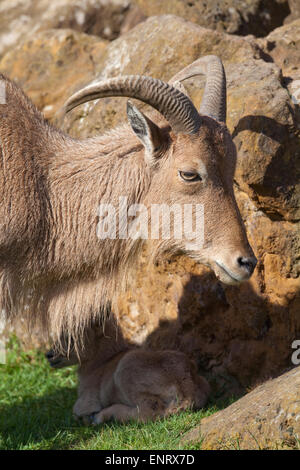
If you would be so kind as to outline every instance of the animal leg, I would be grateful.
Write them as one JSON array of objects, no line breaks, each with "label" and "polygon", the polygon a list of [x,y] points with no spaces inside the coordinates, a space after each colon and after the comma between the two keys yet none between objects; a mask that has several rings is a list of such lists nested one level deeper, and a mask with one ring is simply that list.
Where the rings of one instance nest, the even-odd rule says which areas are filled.
[{"label": "animal leg", "polygon": [[84,424],[92,424],[94,415],[99,414],[101,409],[101,405],[98,394],[98,389],[92,389],[85,392],[79,397],[74,405],[73,410],[73,414],[75,419],[79,421],[83,421]]},{"label": "animal leg", "polygon": [[125,423],[131,420],[137,420],[139,416],[139,412],[138,407],[130,407],[126,405],[120,404],[115,404],[104,409],[100,412],[94,415],[93,420],[93,424],[97,425],[105,422],[111,420],[113,420]]}]

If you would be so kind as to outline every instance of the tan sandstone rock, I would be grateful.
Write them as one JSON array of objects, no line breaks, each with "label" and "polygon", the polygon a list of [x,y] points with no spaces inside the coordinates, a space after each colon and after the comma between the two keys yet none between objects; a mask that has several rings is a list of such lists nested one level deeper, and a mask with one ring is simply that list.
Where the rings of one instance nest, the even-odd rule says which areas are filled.
[{"label": "tan sandstone rock", "polygon": [[100,36],[105,39],[112,40],[133,27],[147,17],[164,14],[174,14],[205,27],[236,34],[253,34],[257,36],[265,36],[276,27],[281,25],[290,11],[287,0],[248,0],[241,2],[237,0],[214,0],[210,1],[200,0],[195,1],[185,0],[124,0],[54,0],[50,2],[46,0],[2,0],[0,7],[0,57],[7,51],[16,46],[19,42],[32,36],[37,32],[55,28],[72,29],[77,31]]},{"label": "tan sandstone rock", "polygon": [[284,23],[288,23],[295,20],[300,18],[300,4],[299,0],[288,0],[289,10],[290,8],[290,13],[287,18],[286,16]]},{"label": "tan sandstone rock", "polygon": [[142,19],[136,10],[134,15],[130,0],[53,0],[49,2],[48,0],[2,0],[0,6],[0,56],[20,42],[33,36],[36,32],[54,28],[61,28],[65,29],[70,28],[77,31],[100,36],[105,39],[111,40],[115,38],[119,35],[122,28],[127,28],[134,25]]},{"label": "tan sandstone rock", "polygon": [[0,62],[0,70],[12,79],[16,80],[44,114],[46,118],[51,119],[66,100],[75,82],[79,84],[92,79],[94,75],[95,65],[100,59],[106,47],[106,41],[100,40],[94,36],[88,35],[69,29],[57,29],[44,31],[35,34],[34,38],[27,40],[5,55]]},{"label": "tan sandstone rock", "polygon": [[264,50],[274,61],[281,69],[283,78],[282,80],[290,93],[293,103],[296,104],[298,130],[300,126],[300,17],[292,22],[274,30],[265,38],[258,41],[260,45]]},{"label": "tan sandstone rock", "polygon": [[259,43],[272,58],[277,65],[282,69],[282,73],[284,77],[293,77],[300,67],[300,17],[292,22],[274,30],[265,38],[259,40]]},{"label": "tan sandstone rock", "polygon": [[275,379],[269,381],[259,386],[242,398],[225,409],[202,420],[200,425],[192,430],[183,438],[182,443],[187,444],[196,444],[202,442],[201,449],[207,450],[212,449],[273,449],[299,449],[300,435],[300,366]]},{"label": "tan sandstone rock", "polygon": [[264,36],[270,31],[280,25],[289,12],[288,2],[285,0],[247,0],[242,2],[239,0],[170,0],[134,0],[144,14],[148,16],[167,14],[174,14],[205,27],[231,33],[244,35],[249,34],[253,34],[256,36]]}]

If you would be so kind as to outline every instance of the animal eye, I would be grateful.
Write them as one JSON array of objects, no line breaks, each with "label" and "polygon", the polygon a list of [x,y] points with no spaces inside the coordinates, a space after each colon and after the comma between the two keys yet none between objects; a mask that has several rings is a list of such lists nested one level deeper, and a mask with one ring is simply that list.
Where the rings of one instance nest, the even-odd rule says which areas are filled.
[{"label": "animal eye", "polygon": [[185,181],[192,182],[197,181],[201,181],[202,179],[200,175],[198,173],[192,172],[179,171],[179,174],[181,178]]}]

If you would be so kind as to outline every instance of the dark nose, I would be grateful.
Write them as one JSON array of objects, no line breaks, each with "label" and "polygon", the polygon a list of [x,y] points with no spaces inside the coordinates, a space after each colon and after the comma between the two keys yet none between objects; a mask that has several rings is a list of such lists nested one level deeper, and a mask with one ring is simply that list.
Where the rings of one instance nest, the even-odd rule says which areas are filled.
[{"label": "dark nose", "polygon": [[248,272],[249,276],[252,274],[256,266],[257,262],[257,261],[256,257],[252,256],[253,257],[239,257],[237,260],[237,262],[240,268],[242,268]]},{"label": "dark nose", "polygon": [[54,351],[53,350],[49,350],[46,354],[45,352],[45,356],[48,360],[53,359],[54,355]]}]

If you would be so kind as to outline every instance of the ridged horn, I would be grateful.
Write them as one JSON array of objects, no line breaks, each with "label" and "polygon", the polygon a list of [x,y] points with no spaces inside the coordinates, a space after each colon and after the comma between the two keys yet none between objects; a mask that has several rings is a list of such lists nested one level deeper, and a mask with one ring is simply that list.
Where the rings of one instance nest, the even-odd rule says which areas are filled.
[{"label": "ridged horn", "polygon": [[200,109],[200,114],[209,116],[221,122],[226,122],[226,77],[222,61],[217,56],[209,55],[201,58],[186,67],[173,77],[169,82],[171,84],[177,81],[181,81],[202,74],[206,74],[206,81],[204,93]]},{"label": "ridged horn", "polygon": [[66,112],[68,112],[77,106],[86,102],[104,97],[119,96],[124,96],[138,99],[150,105],[161,113],[166,119],[175,133],[192,134],[196,133],[200,127],[201,119],[197,110],[189,98],[184,94],[174,87],[160,80],[149,77],[136,75],[125,76],[108,79],[86,87],[72,95],[66,102],[64,106]]}]

